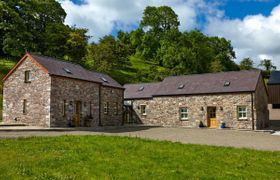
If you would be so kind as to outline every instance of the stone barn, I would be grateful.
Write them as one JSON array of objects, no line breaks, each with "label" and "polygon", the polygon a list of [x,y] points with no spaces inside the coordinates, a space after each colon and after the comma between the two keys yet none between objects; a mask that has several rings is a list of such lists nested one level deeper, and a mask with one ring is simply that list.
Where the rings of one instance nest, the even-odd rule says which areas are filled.
[{"label": "stone barn", "polygon": [[125,90],[124,97],[126,109],[125,118],[125,123],[133,123],[164,126],[178,126],[195,127],[202,126],[212,128],[219,128],[223,126],[236,129],[263,129],[269,125],[267,104],[268,100],[267,90],[265,86],[261,71],[257,70],[252,70],[248,71],[238,71],[192,75],[178,76],[173,76],[165,78],[162,82],[138,84],[128,84],[124,86]]},{"label": "stone barn", "polygon": [[3,122],[8,124],[11,123],[22,123],[30,126],[53,127],[66,127],[70,126],[81,127],[103,126],[112,125],[121,125],[123,118],[123,98],[124,88],[112,78],[105,74],[87,70],[76,64],[48,57],[35,55],[26,54],[10,71],[3,79],[4,86],[3,89]]}]

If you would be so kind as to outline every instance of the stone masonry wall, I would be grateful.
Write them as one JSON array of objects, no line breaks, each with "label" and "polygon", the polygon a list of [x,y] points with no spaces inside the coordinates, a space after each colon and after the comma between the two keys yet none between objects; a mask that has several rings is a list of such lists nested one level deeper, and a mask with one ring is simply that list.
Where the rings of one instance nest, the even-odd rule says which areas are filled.
[{"label": "stone masonry wall", "polygon": [[[27,57],[22,63],[6,80],[4,83],[3,94],[3,121],[6,123],[24,123],[31,126],[36,126],[49,127],[50,123],[50,88],[51,80],[50,76],[37,65],[29,59]],[[31,70],[31,83],[25,83],[25,71]],[[23,102],[25,98],[27,103],[26,110],[26,114],[23,114]]]},{"label": "stone masonry wall", "polygon": [[261,129],[265,128],[269,126],[269,119],[268,102],[268,96],[266,90],[266,88],[263,82],[263,78],[259,78],[259,81],[256,89],[255,98],[255,111],[256,116],[255,117],[256,121],[255,128],[257,129]]},{"label": "stone masonry wall", "polygon": [[[98,126],[99,122],[99,89],[100,85],[96,83],[68,78],[55,76],[52,76],[51,86],[52,90],[51,95],[51,127],[67,127],[73,119],[75,115],[75,110],[76,102],[79,101],[82,107],[81,108],[80,117],[81,115],[81,122],[80,126],[85,126],[85,122],[86,118],[89,118],[90,114],[92,114],[91,126]],[[66,101],[65,112],[65,116],[63,113],[64,101]],[[92,112],[90,113],[90,108]]]},{"label": "stone masonry wall", "polygon": [[[117,125],[121,125],[123,120],[123,89],[111,88],[112,87],[101,86],[101,125],[104,126]],[[104,109],[106,102],[108,105],[108,111],[109,112],[105,113]]]},{"label": "stone masonry wall", "polygon": [[[251,93],[244,93],[242,94],[229,94],[207,95],[188,96],[168,97],[154,97],[153,99],[145,100],[133,100],[133,108],[139,121],[144,124],[154,125],[171,126],[178,126],[197,127],[199,122],[202,121],[205,126],[208,126],[207,115],[207,107],[216,107],[216,112],[217,124],[219,128],[221,121],[225,122],[227,127],[238,129],[252,129]],[[237,106],[246,106],[248,111],[246,120],[239,120],[237,116]],[[179,108],[182,107],[188,107],[188,114],[189,118],[185,121],[180,121]],[[146,105],[146,115],[140,115],[140,105]]]}]

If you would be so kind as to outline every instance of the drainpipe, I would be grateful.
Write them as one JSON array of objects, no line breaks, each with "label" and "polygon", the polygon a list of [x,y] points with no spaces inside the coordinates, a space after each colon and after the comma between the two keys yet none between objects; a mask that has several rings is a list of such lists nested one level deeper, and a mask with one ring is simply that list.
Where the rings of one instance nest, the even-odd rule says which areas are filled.
[{"label": "drainpipe", "polygon": [[126,110],[124,104],[124,89],[122,92],[122,107],[121,105],[122,111],[122,121],[121,125],[123,126],[124,125],[125,117],[125,112]]},{"label": "drainpipe", "polygon": [[101,107],[102,109],[101,104],[101,85],[99,85],[99,126],[102,126],[101,117]]},{"label": "drainpipe", "polygon": [[251,96],[251,105],[252,119],[252,130],[256,129],[255,128],[255,124],[254,120],[255,122],[254,115],[254,94],[252,91]]}]

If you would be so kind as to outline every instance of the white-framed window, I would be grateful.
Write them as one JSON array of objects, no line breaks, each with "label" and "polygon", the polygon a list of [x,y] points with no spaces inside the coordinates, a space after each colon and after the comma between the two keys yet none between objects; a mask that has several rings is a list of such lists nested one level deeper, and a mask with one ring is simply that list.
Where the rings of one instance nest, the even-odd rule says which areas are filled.
[{"label": "white-framed window", "polygon": [[180,120],[185,121],[183,120],[188,120],[188,108],[186,107],[180,107]]},{"label": "white-framed window", "polygon": [[140,105],[140,111],[141,115],[146,115],[146,105]]},{"label": "white-framed window", "polygon": [[106,102],[104,104],[104,114],[108,114],[108,108],[109,104],[110,103]]},{"label": "white-framed window", "polygon": [[23,101],[23,114],[26,114],[27,112],[27,100],[25,98]]},{"label": "white-framed window", "polygon": [[31,81],[31,74],[30,70],[25,71],[25,75],[24,73],[25,77],[24,76],[25,83],[30,83]]},{"label": "white-framed window", "polygon": [[247,119],[247,107],[245,106],[239,106],[237,107],[238,119],[243,120]]}]

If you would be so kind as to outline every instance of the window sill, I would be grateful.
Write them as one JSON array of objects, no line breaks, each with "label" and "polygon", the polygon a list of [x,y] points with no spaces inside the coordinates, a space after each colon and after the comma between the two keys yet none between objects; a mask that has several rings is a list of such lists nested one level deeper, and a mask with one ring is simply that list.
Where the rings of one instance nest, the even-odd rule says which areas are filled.
[{"label": "window sill", "polygon": [[248,121],[248,118],[238,118],[238,121]]},{"label": "window sill", "polygon": [[190,119],[180,119],[180,121],[188,121]]}]

